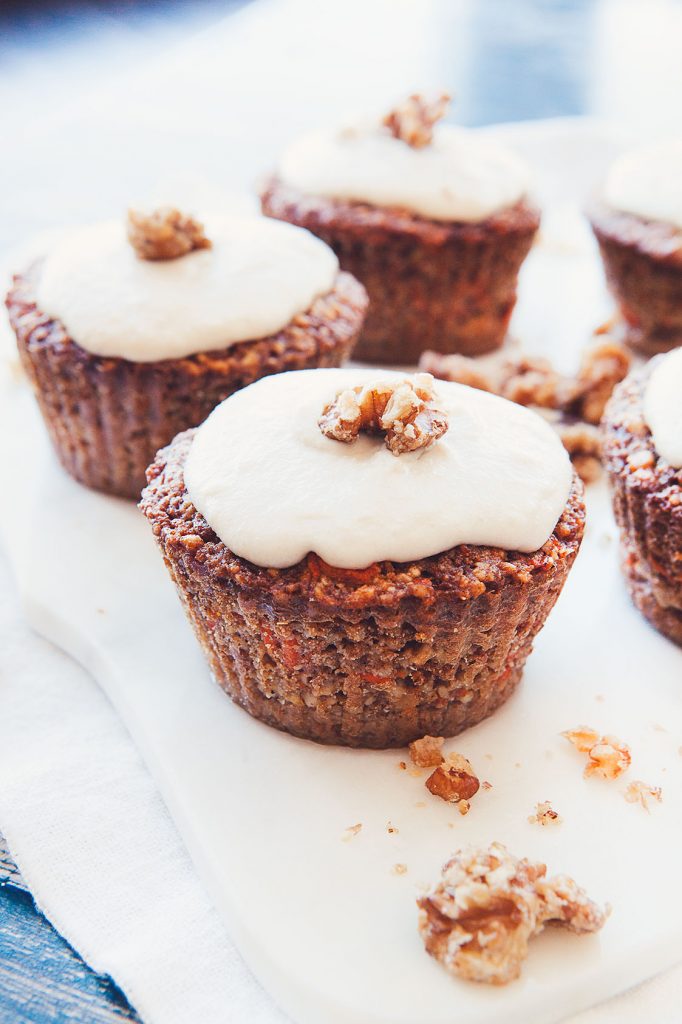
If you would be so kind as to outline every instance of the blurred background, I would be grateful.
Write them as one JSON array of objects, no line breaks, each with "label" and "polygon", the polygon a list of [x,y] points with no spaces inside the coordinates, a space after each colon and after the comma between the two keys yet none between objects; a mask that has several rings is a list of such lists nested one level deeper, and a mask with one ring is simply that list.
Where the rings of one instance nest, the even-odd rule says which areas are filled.
[{"label": "blurred background", "polygon": [[23,3],[5,0],[0,5],[0,125],[4,142],[0,174],[0,247],[6,251],[35,231],[120,210],[144,190],[160,183],[201,178],[222,186],[251,188],[290,136],[321,121],[382,104],[415,87],[444,86],[457,97],[450,117],[468,125],[587,114],[607,121],[627,135],[650,136],[682,131],[682,0],[250,0],[145,0]]}]

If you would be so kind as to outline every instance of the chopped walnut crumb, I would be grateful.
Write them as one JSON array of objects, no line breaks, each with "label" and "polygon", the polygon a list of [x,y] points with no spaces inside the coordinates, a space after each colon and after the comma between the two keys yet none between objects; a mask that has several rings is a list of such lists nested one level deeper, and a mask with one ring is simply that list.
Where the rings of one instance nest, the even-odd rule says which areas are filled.
[{"label": "chopped walnut crumb", "polygon": [[626,376],[632,359],[625,349],[609,339],[587,348],[576,376],[561,375],[547,359],[522,355],[487,364],[485,371],[476,359],[459,355],[443,355],[429,351],[423,353],[418,366],[436,377],[464,384],[493,393],[543,413],[558,433],[572,460],[577,471],[585,482],[592,482],[600,473],[600,441],[598,427],[607,400],[616,384]]},{"label": "chopped walnut crumb", "polygon": [[417,900],[419,911],[419,930],[428,953],[441,962],[448,971],[464,979],[502,985],[519,976],[522,963],[528,952],[528,940],[550,922],[562,925],[575,932],[596,932],[604,925],[608,913],[601,910],[572,879],[562,875],[546,879],[546,865],[516,858],[501,843],[492,843],[488,848],[460,850],[444,865],[440,880]]},{"label": "chopped walnut crumb", "polygon": [[211,248],[212,244],[205,234],[201,223],[171,207],[160,207],[149,213],[133,210],[128,210],[128,239],[140,259],[153,261],[158,260],[171,260],[187,254],[193,250]]},{"label": "chopped walnut crumb", "polygon": [[538,824],[545,826],[552,824],[559,824],[562,820],[560,816],[552,807],[549,801],[545,801],[536,803],[536,810],[534,814],[528,817],[528,821],[533,824]]},{"label": "chopped walnut crumb", "polygon": [[470,762],[460,754],[452,753],[446,756],[445,763],[439,765],[424,783],[431,793],[448,802],[468,801],[478,791],[480,783]]},{"label": "chopped walnut crumb", "polygon": [[390,834],[397,834],[400,830],[392,824],[391,821],[387,821],[387,832]]},{"label": "chopped walnut crumb", "polygon": [[444,737],[435,737],[426,735],[420,739],[416,740],[409,744],[410,757],[414,764],[420,767],[433,767],[442,763],[444,759],[442,749],[444,741]]},{"label": "chopped walnut crumb", "polygon": [[600,737],[598,732],[586,726],[580,726],[575,729],[564,731],[560,734],[574,745],[579,752],[588,753],[593,746],[599,741]]},{"label": "chopped walnut crumb", "polygon": [[639,803],[646,811],[650,812],[649,803],[649,799],[652,799],[659,803],[662,803],[662,788],[652,786],[640,780],[635,780],[628,785],[624,794],[626,801],[630,803]]},{"label": "chopped walnut crumb", "polygon": [[422,148],[432,143],[434,125],[446,114],[451,98],[449,94],[444,92],[432,97],[425,97],[420,94],[413,94],[394,108],[383,118],[382,123],[394,137],[414,148]]},{"label": "chopped walnut crumb", "polygon": [[616,779],[628,769],[631,763],[631,754],[628,746],[616,737],[610,735],[602,736],[588,727],[582,726],[577,729],[565,731],[561,735],[568,739],[579,751],[588,754],[588,762],[584,770],[584,775],[588,777],[596,774],[610,780]]},{"label": "chopped walnut crumb", "polygon": [[357,823],[357,824],[350,826],[346,829],[342,838],[343,841],[349,841],[361,831],[362,827],[362,823]]},{"label": "chopped walnut crumb", "polygon": [[447,416],[436,406],[432,375],[420,373],[399,381],[379,382],[342,391],[324,409],[318,424],[324,436],[346,443],[354,442],[361,431],[369,433],[384,432],[387,447],[395,456],[427,447],[446,433],[448,426]]}]

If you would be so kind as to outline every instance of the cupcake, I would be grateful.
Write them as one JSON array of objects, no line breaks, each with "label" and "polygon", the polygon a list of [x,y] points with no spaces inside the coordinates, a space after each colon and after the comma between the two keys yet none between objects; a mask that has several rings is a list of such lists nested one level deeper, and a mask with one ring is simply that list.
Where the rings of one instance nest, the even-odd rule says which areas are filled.
[{"label": "cupcake", "polygon": [[145,481],[145,469],[159,449],[185,428],[198,425],[228,395],[263,376],[293,369],[339,365],[350,353],[368,305],[365,289],[347,273],[340,272],[335,254],[311,233],[261,217],[217,217],[206,234],[200,223],[166,207],[149,214],[130,212],[128,224],[106,221],[70,233],[38,263],[15,279],[6,301],[24,369],[34,389],[47,429],[62,465],[72,476],[89,487],[123,497],[138,498]]},{"label": "cupcake", "polygon": [[512,154],[470,131],[436,123],[446,110],[447,96],[431,102],[414,95],[379,122],[305,136],[286,150],[275,175],[267,182],[261,196],[262,210],[268,215],[308,228],[334,248],[342,267],[363,282],[370,296],[370,311],[354,356],[361,360],[402,364],[415,363],[424,349],[475,355],[493,350],[502,344],[516,299],[517,275],[539,225],[539,212],[527,199],[528,175],[524,164]]},{"label": "cupcake", "polygon": [[608,284],[620,309],[626,341],[648,356],[682,345],[682,139],[653,145],[627,154],[616,161],[609,172],[601,195],[587,212],[600,249]]},{"label": "cupcake", "polygon": [[420,374],[407,378],[398,373],[346,369],[302,371],[266,378],[231,396],[197,429],[181,433],[152,463],[141,503],[215,679],[241,708],[270,725],[318,742],[376,748],[403,746],[423,735],[453,735],[489,715],[515,690],[536,635],[558,597],[579,548],[584,526],[582,487],[556,434],[538,415],[496,396]]},{"label": "cupcake", "polygon": [[620,532],[623,571],[634,603],[655,628],[678,644],[682,644],[682,411],[682,349],[654,359],[645,368],[634,371],[616,389],[607,407],[602,425],[602,447],[604,463],[610,478],[615,516]]}]

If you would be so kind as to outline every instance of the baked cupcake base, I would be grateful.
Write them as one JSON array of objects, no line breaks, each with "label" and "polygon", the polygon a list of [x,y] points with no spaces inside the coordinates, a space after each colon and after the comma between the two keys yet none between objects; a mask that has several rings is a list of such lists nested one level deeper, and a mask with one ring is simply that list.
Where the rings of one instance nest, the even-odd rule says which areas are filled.
[{"label": "baked cupcake base", "polygon": [[599,246],[609,287],[617,302],[623,319],[625,340],[634,348],[649,356],[669,350],[682,344],[682,231],[664,223],[648,221],[631,214],[613,210],[603,205],[594,205],[589,212],[590,221]]},{"label": "baked cupcake base", "polygon": [[362,203],[306,196],[273,177],[260,195],[263,213],[305,228],[324,240],[337,254],[341,266],[364,284],[370,297],[370,309],[354,354],[360,361],[414,364],[425,349],[476,356],[501,346],[516,300],[517,275],[539,225],[539,212],[525,200],[478,223],[452,223],[429,220],[401,209],[375,207]]},{"label": "baked cupcake base", "polygon": [[338,570],[312,555],[287,570],[260,568],[230,553],[193,506],[184,487],[183,468],[194,431],[187,431],[160,453],[148,472],[149,481],[141,503],[215,678],[235,702],[265,723],[317,742],[376,748],[403,746],[425,734],[453,735],[491,714],[516,688],[534,639],[555,602],[579,548],[584,522],[581,484],[576,478],[567,506],[550,540],[538,551],[527,555],[489,548],[462,546],[437,556],[406,564],[380,563],[363,570]]},{"label": "baked cupcake base", "polygon": [[226,349],[157,362],[136,363],[124,359],[100,357],[86,351],[70,338],[63,324],[41,312],[35,296],[39,265],[29,273],[15,278],[6,301],[22,364],[32,385],[56,453],[67,472],[86,486],[117,496],[137,499],[145,482],[145,470],[157,451],[180,431],[201,423],[217,404],[237,390],[266,375],[296,369],[338,366],[350,355],[365,314],[368,299],[362,286],[349,275],[340,272],[332,292],[315,300],[312,306],[279,332],[266,338],[238,343]]},{"label": "baked cupcake base", "polygon": [[622,565],[626,582],[635,605],[659,631],[677,643],[682,642],[682,470],[676,470],[659,457],[643,415],[643,395],[653,365],[649,364],[643,369],[633,372],[615,389],[602,421],[602,458],[611,483],[614,512],[621,536]]}]

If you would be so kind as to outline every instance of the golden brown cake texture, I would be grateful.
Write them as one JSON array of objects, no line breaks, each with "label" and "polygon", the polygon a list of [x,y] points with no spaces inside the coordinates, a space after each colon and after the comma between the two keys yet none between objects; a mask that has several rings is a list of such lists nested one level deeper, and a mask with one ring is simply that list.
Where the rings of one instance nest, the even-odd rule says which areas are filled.
[{"label": "golden brown cake texture", "polygon": [[657,361],[653,360],[646,367],[634,371],[616,389],[606,409],[602,427],[602,441],[604,464],[610,480],[615,517],[620,530],[622,565],[626,581],[634,603],[646,618],[662,633],[682,645],[682,469],[675,469],[659,456],[644,418],[643,400],[646,384]]},{"label": "golden brown cake texture", "polygon": [[370,298],[370,310],[354,355],[361,361],[414,364],[425,349],[478,355],[501,346],[515,304],[518,271],[531,246],[540,221],[539,211],[525,199],[476,223],[435,221],[401,209],[305,195],[275,176],[268,181],[260,197],[263,213],[305,228],[324,240],[337,254],[341,267],[364,283]]},{"label": "golden brown cake texture", "polygon": [[148,472],[149,481],[141,503],[215,678],[238,705],[270,725],[318,742],[378,748],[403,746],[426,735],[451,736],[491,714],[515,690],[536,636],[558,596],[579,548],[584,526],[582,486],[576,476],[565,508],[548,542],[530,554],[466,545],[409,563],[380,562],[359,570],[333,568],[313,553],[287,569],[261,568],[237,556],[224,545],[192,503],[185,488],[183,471],[194,431],[186,431],[160,452]]},{"label": "golden brown cake texture", "polygon": [[625,339],[635,348],[649,356],[666,351],[682,344],[682,229],[663,222],[648,220],[631,213],[614,210],[603,203],[595,202],[587,213],[598,242],[609,287],[619,307],[625,327]]},{"label": "golden brown cake texture", "polygon": [[58,319],[51,318],[39,308],[35,293],[41,266],[37,264],[29,272],[15,277],[6,302],[24,370],[33,387],[53,446],[65,470],[82,483],[105,493],[137,499],[145,482],[145,470],[157,451],[182,430],[197,425],[227,396],[264,376],[289,370],[338,366],[350,355],[367,309],[365,289],[347,273],[338,273],[332,292],[320,297],[279,332],[263,338],[234,344],[224,349],[154,362],[134,362],[121,358],[96,356],[82,348]]}]

